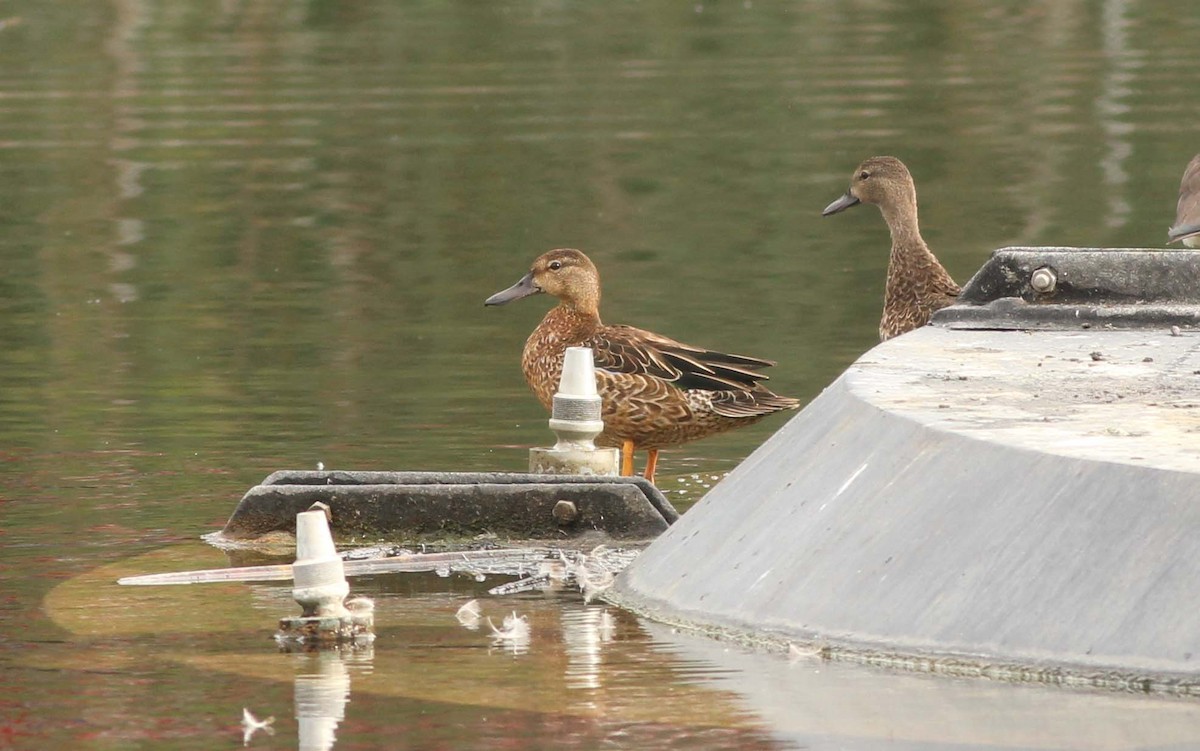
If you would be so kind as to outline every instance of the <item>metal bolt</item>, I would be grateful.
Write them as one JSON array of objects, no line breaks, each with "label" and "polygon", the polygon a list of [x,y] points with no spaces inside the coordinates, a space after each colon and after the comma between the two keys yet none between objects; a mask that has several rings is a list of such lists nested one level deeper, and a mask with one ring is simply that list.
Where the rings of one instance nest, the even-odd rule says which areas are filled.
[{"label": "metal bolt", "polygon": [[1042,293],[1048,293],[1055,290],[1057,281],[1056,275],[1053,269],[1047,266],[1043,266],[1033,271],[1030,277],[1030,286],[1035,292]]},{"label": "metal bolt", "polygon": [[557,523],[564,526],[574,521],[578,516],[578,510],[574,503],[568,500],[559,500],[553,508],[552,514]]}]

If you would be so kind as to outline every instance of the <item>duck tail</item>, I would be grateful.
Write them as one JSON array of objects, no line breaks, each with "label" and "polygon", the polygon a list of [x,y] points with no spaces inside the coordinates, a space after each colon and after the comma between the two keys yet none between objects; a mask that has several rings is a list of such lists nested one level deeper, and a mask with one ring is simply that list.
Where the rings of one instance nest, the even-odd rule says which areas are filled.
[{"label": "duck tail", "polygon": [[758,388],[750,391],[730,391],[714,392],[712,402],[712,408],[715,413],[729,418],[746,418],[762,416],[780,411],[798,408],[802,404],[799,399],[776,394],[764,388]]}]

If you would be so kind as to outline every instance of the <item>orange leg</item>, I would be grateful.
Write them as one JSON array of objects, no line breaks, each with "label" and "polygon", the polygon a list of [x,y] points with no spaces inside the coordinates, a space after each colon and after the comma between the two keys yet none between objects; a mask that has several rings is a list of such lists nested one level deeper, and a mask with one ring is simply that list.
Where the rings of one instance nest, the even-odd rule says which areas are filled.
[{"label": "orange leg", "polygon": [[653,484],[658,457],[659,449],[650,449],[648,452],[647,462],[644,476],[649,482]]},{"label": "orange leg", "polygon": [[634,444],[632,440],[625,440],[622,442],[621,453],[622,460],[621,463],[621,476],[633,476]]}]

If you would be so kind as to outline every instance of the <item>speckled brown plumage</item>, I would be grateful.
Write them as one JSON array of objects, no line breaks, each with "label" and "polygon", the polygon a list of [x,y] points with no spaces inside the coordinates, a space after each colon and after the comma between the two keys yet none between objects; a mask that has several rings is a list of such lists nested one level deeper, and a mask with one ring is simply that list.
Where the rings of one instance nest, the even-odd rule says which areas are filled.
[{"label": "speckled brown plumage", "polygon": [[1175,221],[1168,233],[1168,242],[1181,242],[1189,248],[1200,248],[1200,154],[1196,154],[1188,164],[1181,180]]},{"label": "speckled brown plumage", "polygon": [[902,162],[894,157],[882,156],[867,159],[856,169],[846,194],[832,203],[823,212],[823,216],[837,213],[861,202],[878,205],[891,233],[892,244],[886,280],[883,311],[879,329],[880,339],[885,340],[926,325],[934,312],[953,303],[960,292],[960,288],[932,253],[921,236],[919,228],[915,187],[910,172]]},{"label": "speckled brown plumage", "polygon": [[774,412],[799,407],[799,400],[774,394],[760,383],[768,378],[758,371],[773,362],[689,346],[655,333],[628,326],[603,324],[599,316],[600,280],[595,265],[579,250],[557,249],[538,257],[527,275],[514,286],[489,298],[486,304],[497,305],[544,291],[559,300],[527,339],[521,365],[526,379],[541,404],[549,409],[558,386],[565,350],[572,345],[592,348],[605,428],[596,443],[614,447],[631,440],[637,449],[657,450],[753,423]]}]

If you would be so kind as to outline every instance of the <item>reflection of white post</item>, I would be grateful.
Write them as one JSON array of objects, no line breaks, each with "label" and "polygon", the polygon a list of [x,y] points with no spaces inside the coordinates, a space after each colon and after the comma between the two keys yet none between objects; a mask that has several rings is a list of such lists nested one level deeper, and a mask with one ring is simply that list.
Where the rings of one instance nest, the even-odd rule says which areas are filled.
[{"label": "reflection of white post", "polygon": [[535,448],[530,450],[530,472],[542,474],[579,474],[608,476],[619,474],[619,452],[614,448],[595,448],[594,439],[604,430],[601,415],[602,400],[597,391],[595,370],[591,348],[571,347],[566,350],[558,392],[554,396],[549,426],[559,439],[553,448]]},{"label": "reflection of white post", "polygon": [[297,673],[294,685],[295,715],[298,723],[299,751],[328,751],[333,748],[336,738],[336,729],[343,719],[350,692],[350,677],[341,655],[332,651],[312,653],[308,658],[308,671],[304,674]]},{"label": "reflection of white post", "polygon": [[586,608],[581,610],[564,611],[561,616],[564,650],[568,661],[565,670],[565,681],[568,688],[577,689],[596,689],[600,687],[602,639],[599,627],[602,610],[595,608]]}]

